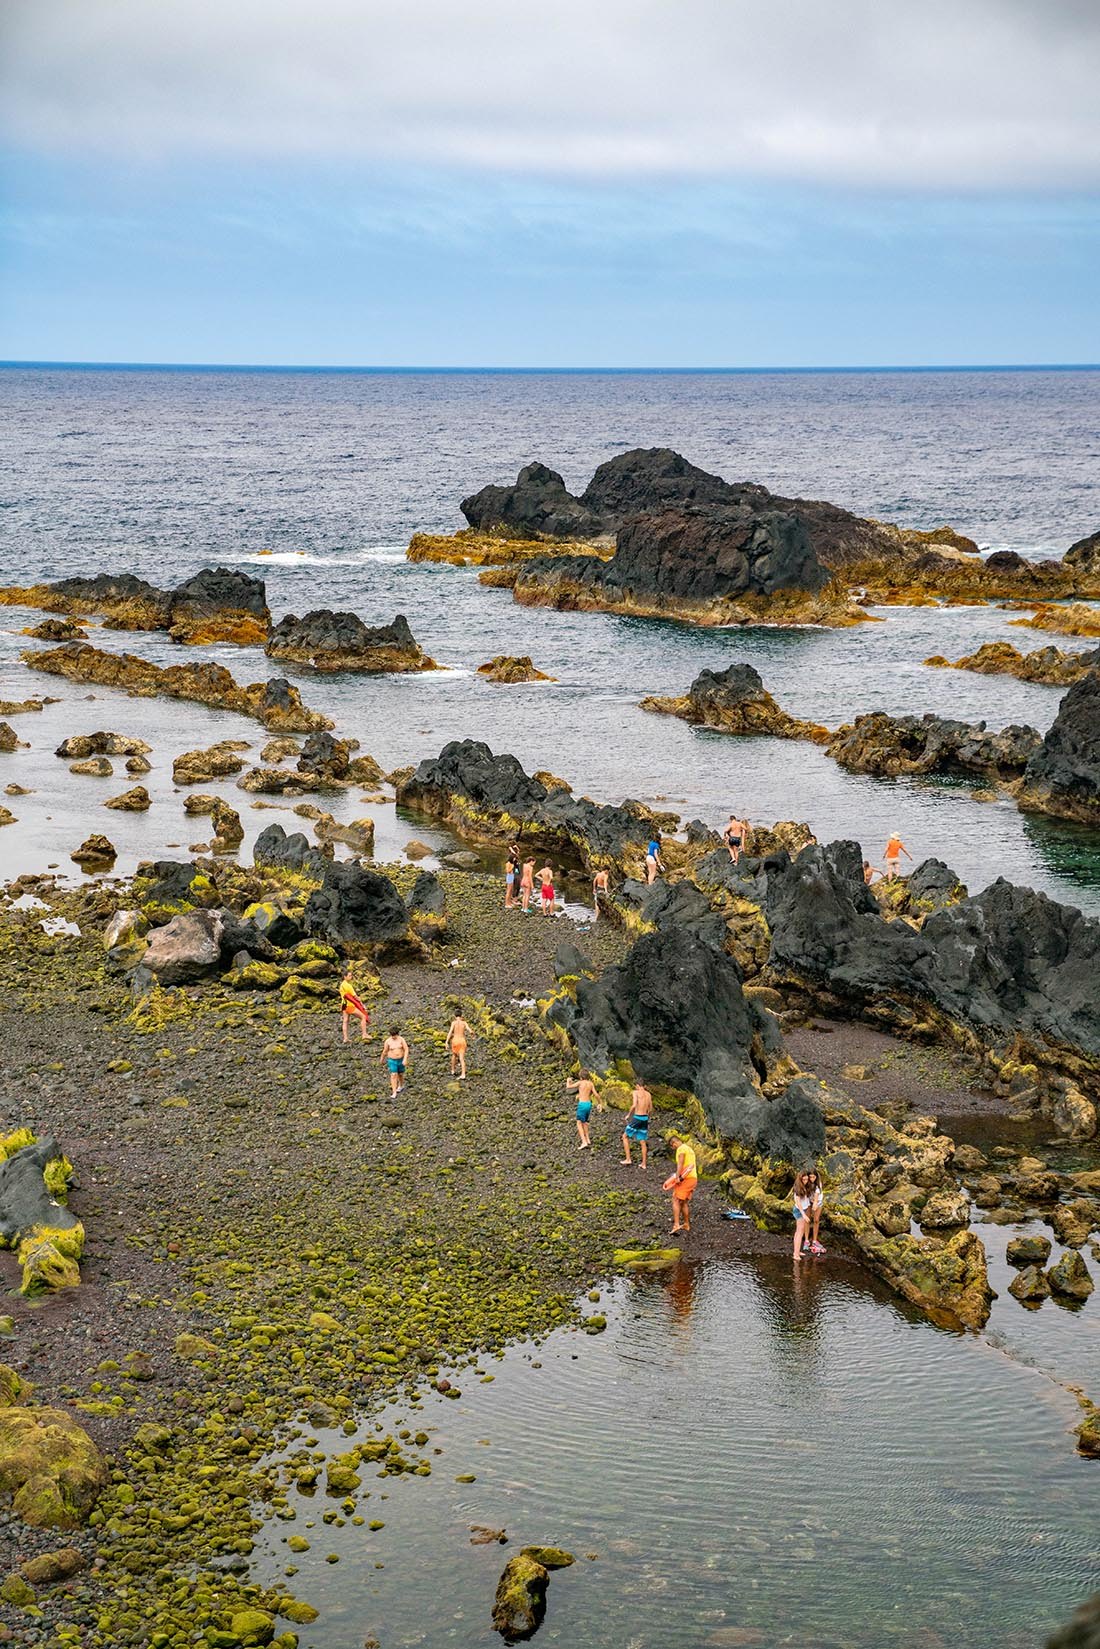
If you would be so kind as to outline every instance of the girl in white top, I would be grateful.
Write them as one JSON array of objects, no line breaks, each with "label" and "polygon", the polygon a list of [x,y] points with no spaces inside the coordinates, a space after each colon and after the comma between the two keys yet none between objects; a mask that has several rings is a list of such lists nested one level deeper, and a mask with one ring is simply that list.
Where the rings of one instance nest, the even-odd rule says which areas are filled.
[{"label": "girl in white top", "polygon": [[813,1255],[823,1255],[825,1250],[817,1239],[823,1203],[823,1195],[820,1179],[814,1168],[800,1172],[796,1177],[793,1190],[793,1212],[795,1220],[793,1255],[795,1260],[801,1259],[804,1248]]}]

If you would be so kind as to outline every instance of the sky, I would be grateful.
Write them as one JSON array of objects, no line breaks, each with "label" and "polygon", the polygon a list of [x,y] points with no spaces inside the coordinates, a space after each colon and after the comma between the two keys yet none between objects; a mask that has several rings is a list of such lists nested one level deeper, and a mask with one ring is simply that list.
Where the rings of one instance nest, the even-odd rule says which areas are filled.
[{"label": "sky", "polygon": [[760,367],[1100,362],[1100,6],[1089,0],[562,0],[547,8],[516,0],[51,0],[6,0],[0,12],[0,359],[355,366]]}]

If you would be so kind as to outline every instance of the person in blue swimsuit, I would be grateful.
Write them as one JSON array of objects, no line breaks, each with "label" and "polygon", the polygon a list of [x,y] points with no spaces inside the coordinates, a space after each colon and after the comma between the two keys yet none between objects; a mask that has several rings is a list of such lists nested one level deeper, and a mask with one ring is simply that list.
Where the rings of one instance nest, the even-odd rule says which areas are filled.
[{"label": "person in blue swimsuit", "polygon": [[567,1090],[577,1094],[576,1125],[580,1143],[578,1149],[582,1150],[591,1148],[589,1125],[591,1115],[596,1096],[595,1085],[590,1073],[582,1068],[577,1078],[567,1080]]},{"label": "person in blue swimsuit", "polygon": [[632,1108],[622,1135],[624,1157],[620,1160],[624,1164],[632,1164],[631,1142],[639,1143],[641,1154],[641,1167],[645,1170],[648,1165],[648,1130],[653,1101],[651,1093],[638,1080],[634,1087],[632,1095]]},{"label": "person in blue swimsuit", "polygon": [[390,1077],[392,1097],[396,1097],[405,1085],[406,1064],[410,1056],[410,1050],[407,1042],[397,1029],[393,1028],[389,1032],[382,1045],[380,1061],[386,1065]]}]

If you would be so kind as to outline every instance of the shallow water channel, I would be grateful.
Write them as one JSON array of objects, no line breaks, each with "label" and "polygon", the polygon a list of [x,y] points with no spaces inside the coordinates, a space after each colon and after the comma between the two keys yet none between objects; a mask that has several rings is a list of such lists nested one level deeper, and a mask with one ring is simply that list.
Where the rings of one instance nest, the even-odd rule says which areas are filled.
[{"label": "shallow water channel", "polygon": [[[1081,1411],[1058,1378],[1100,1387],[1099,1294],[1073,1315],[1050,1303],[1031,1314],[1002,1292],[988,1338],[940,1331],[836,1256],[795,1272],[788,1254],[682,1265],[661,1277],[613,1283],[588,1310],[607,1313],[607,1331],[595,1337],[571,1329],[454,1374],[460,1400],[425,1393],[422,1407],[396,1404],[364,1424],[360,1437],[404,1427],[430,1432],[431,1477],[362,1477],[359,1527],[321,1522],[339,1497],[294,1493],[295,1520],[270,1523],[258,1540],[254,1577],[274,1583],[294,1564],[293,1593],[321,1610],[316,1624],[300,1629],[303,1649],[359,1649],[373,1636],[386,1649],[417,1645],[499,1645],[488,1616],[504,1560],[526,1543],[562,1544],[577,1555],[576,1566],[552,1575],[547,1616],[537,1640],[585,1649],[799,1645],[801,1649],[988,1649],[1036,1649],[1100,1577],[1100,1468],[1075,1454],[1071,1432]],[[471,1545],[471,1524],[507,1529],[508,1545]],[[350,1446],[340,1432],[305,1432],[328,1455]],[[989,1229],[992,1267],[1001,1273],[1004,1231]],[[1055,1371],[1043,1353],[1047,1324],[1054,1330]],[[284,1542],[296,1533],[312,1543],[295,1557]]]}]

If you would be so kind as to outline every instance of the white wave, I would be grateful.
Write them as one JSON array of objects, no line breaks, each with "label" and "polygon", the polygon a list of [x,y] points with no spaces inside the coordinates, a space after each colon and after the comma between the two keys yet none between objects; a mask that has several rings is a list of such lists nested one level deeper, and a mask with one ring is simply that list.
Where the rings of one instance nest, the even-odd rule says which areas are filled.
[{"label": "white wave", "polygon": [[226,553],[218,558],[230,562],[263,566],[305,567],[333,567],[361,565],[365,562],[393,565],[404,564],[406,560],[405,545],[392,543],[367,546],[351,553],[321,554],[305,550],[268,550]]}]

